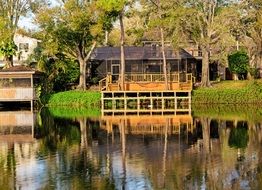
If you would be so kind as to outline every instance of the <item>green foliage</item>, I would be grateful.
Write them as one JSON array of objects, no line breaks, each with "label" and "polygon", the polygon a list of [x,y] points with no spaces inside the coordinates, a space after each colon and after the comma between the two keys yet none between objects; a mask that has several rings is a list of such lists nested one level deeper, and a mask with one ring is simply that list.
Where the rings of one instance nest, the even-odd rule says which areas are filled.
[{"label": "green foliage", "polygon": [[[209,88],[200,88],[193,91],[192,102],[195,104],[262,104],[262,84],[260,80],[255,81],[247,83],[246,85],[238,88],[229,88],[215,88],[217,87]],[[232,87],[235,81],[231,81]]]},{"label": "green foliage", "polygon": [[239,75],[244,74],[246,74],[248,72],[248,68],[249,58],[246,52],[242,51],[237,51],[228,56],[228,58],[229,68],[231,72]]},{"label": "green foliage", "polygon": [[243,126],[243,122],[238,122],[237,126],[236,128],[232,128],[230,132],[228,143],[230,147],[238,148],[242,148],[243,149],[247,147],[248,141],[249,139],[248,134],[248,130],[247,126]]},{"label": "green foliage", "polygon": [[16,54],[17,48],[17,47],[14,42],[13,40],[9,41],[0,43],[0,55],[2,55],[6,57],[10,57]]},{"label": "green foliage", "polygon": [[49,99],[47,104],[52,107],[57,106],[61,106],[80,107],[84,107],[88,108],[99,107],[100,105],[100,100],[101,96],[100,92],[92,91],[68,91],[64,92],[61,92],[54,94],[51,95]]},{"label": "green foliage", "polygon": [[259,70],[260,69],[256,68],[249,67],[248,72],[249,70],[250,75],[254,78],[257,79],[261,76],[258,75],[260,75]]},{"label": "green foliage", "polygon": [[126,0],[99,0],[98,3],[99,7],[109,12],[115,11],[120,12],[124,7],[128,1]]},{"label": "green foliage", "polygon": [[113,23],[117,15],[114,8],[107,9],[108,7],[99,6],[100,1],[82,1],[68,0],[62,2],[63,6],[49,7],[44,7],[41,9],[36,17],[36,21],[40,28],[39,37],[42,41],[42,45],[44,50],[42,53],[49,58],[57,59],[58,55],[61,55],[67,59],[78,62],[81,66],[79,68],[79,73],[84,73],[79,76],[80,78],[78,87],[84,89],[86,88],[85,84],[86,78],[90,78],[93,76],[86,76],[85,69],[91,54],[90,54],[96,44],[103,42],[104,38],[105,30],[109,31],[113,27]]},{"label": "green foliage", "polygon": [[79,75],[79,66],[77,62],[64,56],[63,54],[57,54],[56,59],[50,58],[49,57],[44,55],[43,52],[44,50],[40,47],[39,47],[35,49],[34,54],[29,58],[34,61],[38,62],[37,69],[45,74],[45,77],[43,82],[42,91],[45,93],[50,93],[54,91],[60,91],[67,90],[71,88],[71,85],[75,85],[78,81]]}]

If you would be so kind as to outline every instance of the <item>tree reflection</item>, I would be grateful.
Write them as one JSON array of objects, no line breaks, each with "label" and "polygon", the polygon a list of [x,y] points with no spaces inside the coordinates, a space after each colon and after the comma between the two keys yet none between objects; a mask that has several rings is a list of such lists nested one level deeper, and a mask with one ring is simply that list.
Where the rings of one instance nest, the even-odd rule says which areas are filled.
[{"label": "tree reflection", "polygon": [[[34,130],[37,141],[26,146],[35,148],[29,148],[30,159],[24,159],[25,155],[21,153],[20,146],[13,148],[10,145],[7,154],[0,154],[0,167],[1,171],[0,182],[1,188],[8,189],[14,189],[18,179],[17,170],[30,162],[35,163],[39,170],[22,179],[37,179],[38,186],[34,189],[142,189],[261,189],[262,185],[262,136],[262,126],[260,122],[250,122],[240,118],[220,118],[203,116],[194,118],[186,116],[154,117],[156,120],[137,117],[128,119],[123,116],[119,116],[120,120],[115,116],[106,120],[92,119],[83,116],[69,119],[54,117],[47,110],[43,110],[40,121]],[[18,188],[26,188],[26,183],[22,184]],[[244,159],[239,160],[239,153]],[[150,116],[146,118],[154,118]]]},{"label": "tree reflection", "polygon": [[[105,176],[101,170],[105,160],[99,158],[99,155],[93,155],[92,148],[92,143],[91,143],[96,135],[96,131],[92,133],[94,126],[87,126],[91,122],[86,118],[82,117],[77,119],[66,119],[56,118],[52,117],[47,109],[41,113],[42,119],[41,125],[36,128],[36,135],[39,139],[40,144],[40,148],[38,153],[40,157],[49,157],[49,161],[47,165],[49,171],[54,171],[48,174],[48,184],[45,185],[48,190],[51,186],[74,189],[114,189],[114,185],[107,174]],[[60,177],[57,176],[53,174],[60,174]],[[54,159],[56,154],[57,160]],[[94,156],[98,158],[94,160]]]},{"label": "tree reflection", "polygon": [[237,126],[231,129],[229,137],[229,139],[228,143],[230,147],[232,147],[242,149],[246,148],[248,143],[249,138],[248,135],[248,129],[247,122],[237,122]]}]

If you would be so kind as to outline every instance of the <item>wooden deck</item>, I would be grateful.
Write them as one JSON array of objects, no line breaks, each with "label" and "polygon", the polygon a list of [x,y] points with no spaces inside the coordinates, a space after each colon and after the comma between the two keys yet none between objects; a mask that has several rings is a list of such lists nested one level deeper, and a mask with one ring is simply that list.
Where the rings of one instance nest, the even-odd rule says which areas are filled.
[{"label": "wooden deck", "polygon": [[[125,74],[125,85],[123,90],[126,91],[162,91],[167,90],[165,86],[165,78],[163,74]],[[178,73],[174,74],[169,74],[168,77],[168,90],[176,91],[183,90],[187,91],[191,91],[193,86],[194,78],[190,72],[189,74],[183,73],[180,74]],[[120,88],[119,81],[113,81],[112,79],[112,75],[107,75],[107,77],[106,77],[99,82],[100,91],[118,91],[122,90]]]}]

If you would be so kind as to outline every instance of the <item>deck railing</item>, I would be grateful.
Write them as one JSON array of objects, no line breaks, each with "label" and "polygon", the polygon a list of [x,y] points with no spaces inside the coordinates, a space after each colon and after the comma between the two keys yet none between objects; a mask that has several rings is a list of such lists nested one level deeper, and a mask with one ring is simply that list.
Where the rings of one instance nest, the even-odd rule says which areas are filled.
[{"label": "deck railing", "polygon": [[104,78],[99,81],[99,89],[102,91],[107,89],[108,85],[108,84],[112,83],[112,75],[106,75],[108,76]]},{"label": "deck railing", "polygon": [[[165,81],[165,77],[164,74],[125,74],[125,82],[163,82]],[[168,74],[167,77],[168,82],[188,82],[192,81],[192,75],[191,73],[187,74],[188,73],[181,74],[175,73],[177,74]]]},{"label": "deck railing", "polygon": [[[125,77],[125,83],[145,83],[143,82],[150,83],[154,83],[161,82],[161,83],[165,82],[165,78],[164,74],[151,74],[133,73],[126,73],[124,77]],[[185,83],[191,85],[194,83],[194,78],[192,75],[192,73],[175,73],[173,74],[168,74],[167,77],[168,82],[177,83]],[[106,75],[108,76],[104,78],[99,81],[99,88],[101,91],[105,90],[109,90],[108,89],[109,84],[116,83],[116,84],[120,81],[112,81],[112,75]]]},{"label": "deck railing", "polygon": [[0,88],[0,100],[11,101],[15,101],[19,100],[19,101],[23,100],[27,101],[36,99],[36,97],[34,88],[29,87],[25,88],[21,87],[14,87],[12,88]]}]

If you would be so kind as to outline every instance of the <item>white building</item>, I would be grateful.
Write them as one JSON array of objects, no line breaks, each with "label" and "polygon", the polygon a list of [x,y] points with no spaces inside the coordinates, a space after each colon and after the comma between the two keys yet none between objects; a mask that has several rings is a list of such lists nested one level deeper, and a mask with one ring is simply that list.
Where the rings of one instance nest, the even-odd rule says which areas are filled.
[{"label": "white building", "polygon": [[[15,56],[13,57],[14,65],[20,65],[24,63],[34,51],[34,50],[38,45],[40,41],[40,40],[19,34],[16,34],[14,38],[14,41],[17,46],[17,52]],[[3,67],[4,65],[3,57],[0,56],[0,67]]]}]

